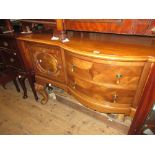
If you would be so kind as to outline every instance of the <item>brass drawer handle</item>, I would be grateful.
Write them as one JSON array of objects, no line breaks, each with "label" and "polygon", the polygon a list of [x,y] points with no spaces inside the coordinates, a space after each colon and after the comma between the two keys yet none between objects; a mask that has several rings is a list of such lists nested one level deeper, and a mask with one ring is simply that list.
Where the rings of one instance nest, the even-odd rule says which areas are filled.
[{"label": "brass drawer handle", "polygon": [[73,63],[72,66],[71,71],[74,72],[76,67]]},{"label": "brass drawer handle", "polygon": [[121,74],[116,74],[116,84],[119,84],[120,83],[120,79],[124,76]]},{"label": "brass drawer handle", "polygon": [[47,72],[49,76],[51,73],[51,71],[49,70]]},{"label": "brass drawer handle", "polygon": [[8,45],[9,44],[5,41],[4,40],[3,45],[7,47]]},{"label": "brass drawer handle", "polygon": [[76,87],[76,82],[75,82],[71,84],[73,89],[77,88]]},{"label": "brass drawer handle", "polygon": [[113,103],[116,103],[118,99],[118,96],[116,92],[115,92],[112,97]]}]

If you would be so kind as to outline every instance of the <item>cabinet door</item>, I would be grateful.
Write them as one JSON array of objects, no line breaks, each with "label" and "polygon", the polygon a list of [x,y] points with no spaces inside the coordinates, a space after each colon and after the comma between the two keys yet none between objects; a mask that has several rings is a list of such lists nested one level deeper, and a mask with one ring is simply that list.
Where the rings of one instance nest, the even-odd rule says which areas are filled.
[{"label": "cabinet door", "polygon": [[30,53],[32,56],[33,67],[36,74],[36,75],[40,75],[44,77],[48,77],[46,78],[51,79],[61,82],[64,82],[65,80],[64,71],[62,61],[60,48],[55,46],[37,45],[30,45],[29,48]]}]

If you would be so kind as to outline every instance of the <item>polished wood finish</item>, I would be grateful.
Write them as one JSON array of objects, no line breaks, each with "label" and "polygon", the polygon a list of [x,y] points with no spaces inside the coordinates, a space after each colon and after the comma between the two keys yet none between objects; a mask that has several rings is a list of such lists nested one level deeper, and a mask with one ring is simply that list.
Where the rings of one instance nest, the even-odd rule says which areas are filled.
[{"label": "polished wood finish", "polygon": [[[108,37],[103,35],[102,40],[98,39],[91,39],[90,35],[76,36],[69,37],[70,41],[66,43],[63,43],[59,41],[51,41],[51,35],[45,35],[31,34],[33,35],[19,36],[17,39],[25,62],[28,70],[34,71],[36,75],[36,83],[43,86],[41,90],[45,89],[46,84],[57,86],[67,91],[75,97],[86,106],[95,110],[102,112],[123,114],[118,116],[122,121],[125,113],[125,115],[134,116],[137,107],[147,80],[148,76],[147,74],[150,69],[150,63],[155,63],[155,43],[153,38],[133,37],[128,38],[128,42],[122,39],[127,39],[126,37],[109,35]],[[42,100],[47,101],[45,97]]]},{"label": "polished wood finish", "polygon": [[108,33],[126,34],[139,35],[143,35],[154,36],[155,34],[154,30],[155,26],[155,20],[153,19],[65,19],[65,30],[85,31],[101,32]]},{"label": "polished wood finish", "polygon": [[62,83],[66,82],[65,81],[64,74],[63,64],[62,61],[60,48],[56,46],[47,46],[43,44],[28,44],[27,47],[28,47],[28,51],[30,51],[31,59],[33,63],[33,67],[36,74],[41,76],[46,77],[53,80],[58,81]]}]

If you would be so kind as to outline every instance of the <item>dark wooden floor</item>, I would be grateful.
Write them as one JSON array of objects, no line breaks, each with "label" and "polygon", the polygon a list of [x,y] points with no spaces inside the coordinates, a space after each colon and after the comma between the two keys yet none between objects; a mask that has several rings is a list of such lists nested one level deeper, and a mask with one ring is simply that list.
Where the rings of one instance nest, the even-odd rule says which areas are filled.
[{"label": "dark wooden floor", "polygon": [[22,97],[22,93],[17,93],[12,83],[7,84],[7,91],[0,87],[0,134],[55,134],[59,134],[64,135],[69,134],[84,134],[88,135],[94,134],[92,135],[105,134],[127,134],[127,131],[115,129],[102,121],[99,120],[86,114],[81,111],[79,111],[74,108],[59,102],[56,100],[50,99],[47,105],[42,105],[38,102],[36,104],[31,91],[28,87],[28,94],[29,98],[24,100]]}]

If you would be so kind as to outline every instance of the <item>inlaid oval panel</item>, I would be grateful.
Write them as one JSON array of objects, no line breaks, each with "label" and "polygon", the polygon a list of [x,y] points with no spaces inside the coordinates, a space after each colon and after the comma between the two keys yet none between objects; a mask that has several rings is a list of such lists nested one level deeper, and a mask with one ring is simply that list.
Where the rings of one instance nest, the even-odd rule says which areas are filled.
[{"label": "inlaid oval panel", "polygon": [[46,73],[47,74],[51,74],[49,73],[53,74],[57,74],[56,73],[58,70],[57,65],[58,67],[58,63],[55,57],[47,53],[46,54],[44,53],[38,52],[40,53],[37,53],[35,57],[37,64],[37,68],[42,72]]}]

